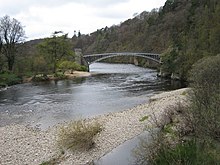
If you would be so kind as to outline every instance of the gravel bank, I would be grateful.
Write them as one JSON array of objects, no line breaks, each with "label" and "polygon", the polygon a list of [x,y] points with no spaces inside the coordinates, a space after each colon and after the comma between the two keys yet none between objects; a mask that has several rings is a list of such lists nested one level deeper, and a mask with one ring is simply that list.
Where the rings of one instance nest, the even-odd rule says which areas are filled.
[{"label": "gravel bank", "polygon": [[[66,152],[62,157],[60,164],[65,165],[70,165],[74,164],[78,165],[82,164],[87,164],[93,160],[97,159],[101,157],[119,145],[128,140],[142,133],[146,126],[150,124],[150,118],[140,123],[140,119],[144,116],[150,116],[154,111],[154,115],[159,119],[157,120],[162,120],[164,109],[169,106],[186,99],[185,91],[189,89],[181,89],[169,92],[165,92],[156,95],[152,97],[150,103],[143,104],[128,110],[120,112],[106,114],[87,120],[97,120],[103,124],[104,130],[99,134],[95,140],[96,144],[95,148],[87,152]],[[50,160],[59,156],[61,152],[59,148],[57,147],[56,142],[57,128],[60,126],[55,126],[45,131],[42,131],[37,129],[22,125],[8,125],[10,126],[0,127],[0,165],[13,165],[11,164],[21,165],[27,164],[34,165],[41,164],[42,162]]]}]

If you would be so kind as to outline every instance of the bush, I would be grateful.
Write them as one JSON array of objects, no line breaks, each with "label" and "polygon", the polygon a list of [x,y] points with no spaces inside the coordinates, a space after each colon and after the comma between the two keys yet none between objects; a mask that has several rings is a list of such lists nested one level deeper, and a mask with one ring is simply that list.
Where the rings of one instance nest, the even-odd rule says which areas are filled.
[{"label": "bush", "polygon": [[209,152],[213,149],[210,146],[206,145],[205,146],[206,149],[204,151],[204,146],[194,140],[190,140],[182,143],[177,144],[174,148],[173,148],[167,145],[162,145],[164,146],[160,147],[159,151],[157,151],[157,155],[154,160],[150,162],[150,164],[161,165],[159,164],[166,165],[185,165],[189,164],[196,165],[200,165],[215,164],[220,160],[216,158]]},{"label": "bush", "polygon": [[71,70],[71,74],[74,70],[81,71],[87,71],[87,67],[79,64],[75,62],[71,61],[63,61],[59,63],[58,68],[62,70],[63,72],[63,73],[68,70]]},{"label": "bush", "polygon": [[193,88],[192,102],[191,113],[194,119],[192,120],[196,136],[202,138],[206,138],[206,137],[218,140],[220,143],[220,86],[220,55],[214,56],[203,59],[196,63],[193,67],[190,78],[191,84]]},{"label": "bush", "polygon": [[61,127],[58,134],[58,144],[61,148],[75,150],[88,150],[94,147],[94,138],[102,129],[102,125],[96,122],[94,123],[87,123],[83,120],[78,120],[80,121],[76,121],[72,122],[66,126]]},{"label": "bush", "polygon": [[[178,118],[180,123],[174,123],[173,116],[169,116],[171,123],[162,127],[163,129],[156,134],[153,134],[152,142],[146,141],[139,146],[139,153],[138,164],[149,164],[147,163],[158,165],[182,165],[191,164],[193,165],[220,164],[220,100],[220,55],[218,55],[202,59],[193,65],[190,75],[191,86],[193,91],[190,94],[190,104],[184,108],[180,106],[176,108],[174,107],[172,112],[178,112],[179,114]],[[175,135],[174,139],[170,138],[170,133]]]},{"label": "bush", "polygon": [[10,72],[3,72],[1,73],[0,74],[0,87],[3,86],[1,87],[8,86],[18,84],[22,82],[22,79],[16,75]]},{"label": "bush", "polygon": [[62,79],[66,79],[67,76],[63,74],[65,73],[62,72],[57,72],[54,74],[54,78],[55,77],[60,80]]}]

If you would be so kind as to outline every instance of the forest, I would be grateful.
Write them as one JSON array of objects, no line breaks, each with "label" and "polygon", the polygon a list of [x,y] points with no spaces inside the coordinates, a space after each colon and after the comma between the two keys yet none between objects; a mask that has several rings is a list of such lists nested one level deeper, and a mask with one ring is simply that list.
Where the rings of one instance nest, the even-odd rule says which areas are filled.
[{"label": "forest", "polygon": [[95,32],[88,35],[76,35],[72,37],[72,42],[75,48],[76,47],[82,48],[84,54],[111,52],[149,52],[162,54],[163,65],[161,69],[169,75],[173,73],[183,80],[187,80],[189,71],[194,63],[200,59],[207,56],[216,56],[220,51],[220,2],[217,0],[167,0],[164,6],[158,9],[154,9],[150,12],[145,11],[131,19],[125,21],[120,24],[100,29]]},{"label": "forest", "polygon": [[[79,33],[70,38],[64,33],[57,34],[55,32],[47,38],[43,39],[38,39],[26,42],[25,41],[24,29],[19,29],[18,33],[20,37],[15,40],[11,37],[12,44],[8,44],[6,39],[4,39],[4,25],[6,20],[10,21],[10,16],[1,17],[0,38],[0,72],[9,71],[19,76],[30,75],[45,72],[54,72],[63,61],[70,60],[74,63],[74,48],[81,48],[84,54],[112,52],[143,52],[160,53],[162,58],[162,65],[160,69],[164,75],[169,77],[173,75],[181,80],[187,80],[189,72],[195,62],[204,57],[217,55],[220,51],[220,2],[217,0],[167,0],[164,6],[157,9],[153,9],[149,12],[145,11],[135,16],[134,18],[126,20],[118,25],[113,25],[109,27],[102,28],[90,34],[83,34]],[[58,48],[50,48],[46,51],[42,45],[50,46],[57,42]],[[20,22],[13,18],[11,24],[16,23],[22,27]],[[47,51],[55,51],[55,49],[59,49],[57,54],[49,53]],[[59,56],[57,63],[54,63],[54,56]],[[65,46],[66,52],[61,52]],[[11,49],[6,51],[6,47]],[[11,55],[6,53],[11,51]],[[121,59],[122,62],[127,60]]]}]

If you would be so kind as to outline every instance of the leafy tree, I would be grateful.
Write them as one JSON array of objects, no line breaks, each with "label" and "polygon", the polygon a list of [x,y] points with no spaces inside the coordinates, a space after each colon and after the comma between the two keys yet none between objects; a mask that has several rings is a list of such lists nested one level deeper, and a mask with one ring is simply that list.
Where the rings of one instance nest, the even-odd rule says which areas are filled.
[{"label": "leafy tree", "polygon": [[13,18],[12,20],[8,15],[4,16],[5,17],[0,18],[0,36],[2,40],[2,51],[6,58],[7,59],[8,67],[9,70],[12,71],[15,61],[15,58],[18,47],[18,43],[22,42],[24,39],[25,33],[23,27],[19,21]]},{"label": "leafy tree", "polygon": [[52,66],[52,70],[54,74],[55,73],[57,68],[57,63],[62,59],[64,59],[73,56],[73,52],[71,47],[69,39],[67,38],[67,34],[63,34],[63,32],[59,31],[53,33],[51,38],[48,38],[44,39],[44,41],[38,45],[38,48],[41,54],[44,55],[45,58],[48,64]]}]

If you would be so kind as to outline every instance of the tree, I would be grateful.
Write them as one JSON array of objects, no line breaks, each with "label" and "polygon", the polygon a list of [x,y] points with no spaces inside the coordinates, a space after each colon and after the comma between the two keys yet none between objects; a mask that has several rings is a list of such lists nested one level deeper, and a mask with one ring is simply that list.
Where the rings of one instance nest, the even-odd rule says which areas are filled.
[{"label": "tree", "polygon": [[36,74],[46,74],[46,73],[48,69],[46,62],[44,58],[45,57],[39,56],[38,56],[34,58],[33,66],[33,70],[35,73]]},{"label": "tree", "polygon": [[2,44],[3,46],[2,40],[0,35],[0,72],[1,72],[3,68],[3,63],[4,65],[3,61],[2,56]]},{"label": "tree", "polygon": [[18,43],[19,43],[24,40],[25,32],[23,28],[23,27],[19,21],[13,18],[13,19],[6,15],[0,19],[0,36],[2,40],[2,51],[6,58],[7,59],[8,67],[9,70],[12,71],[15,61],[16,51],[17,53]]},{"label": "tree", "polygon": [[59,31],[53,33],[51,38],[48,38],[44,39],[44,41],[38,45],[38,48],[41,54],[44,55],[45,58],[48,64],[48,65],[52,65],[52,69],[53,73],[55,73],[57,68],[57,64],[60,60],[64,58],[68,58],[69,56],[73,56],[73,52],[71,47],[70,42],[67,37],[67,34],[63,34],[63,32]]},{"label": "tree", "polygon": [[3,44],[1,36],[0,37],[0,55],[1,53],[1,52]]}]

